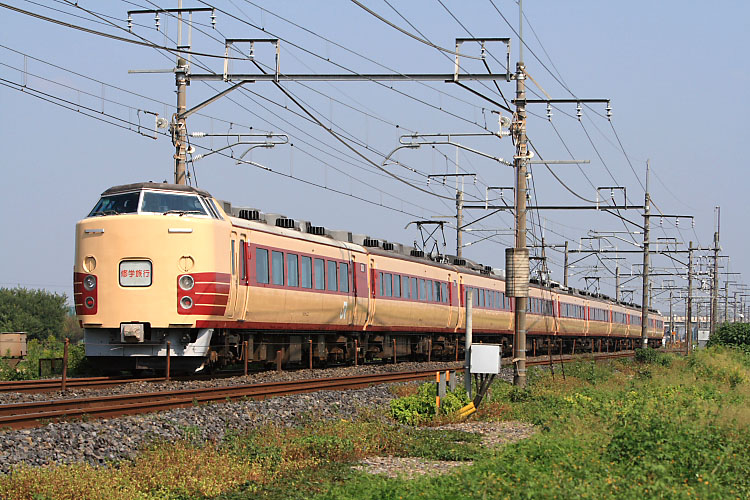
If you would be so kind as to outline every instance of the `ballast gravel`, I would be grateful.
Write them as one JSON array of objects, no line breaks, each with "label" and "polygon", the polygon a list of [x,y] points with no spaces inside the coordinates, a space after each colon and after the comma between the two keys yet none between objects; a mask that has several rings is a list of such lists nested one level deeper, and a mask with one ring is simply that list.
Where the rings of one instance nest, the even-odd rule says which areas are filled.
[{"label": "ballast gravel", "polygon": [[[77,463],[84,462],[94,465],[103,465],[132,457],[143,447],[153,442],[172,442],[179,439],[220,441],[227,431],[240,431],[270,423],[290,426],[303,422],[311,417],[326,419],[354,419],[363,409],[367,411],[387,405],[395,397],[385,384],[357,390],[329,391],[284,396],[258,401],[253,400],[215,403],[133,416],[108,419],[51,423],[39,428],[20,430],[8,430],[0,432],[0,473],[8,473],[21,464],[38,466],[55,463]],[[429,369],[444,370],[458,367],[456,363],[401,363],[397,365],[370,365],[309,371],[268,372],[229,379],[160,383],[129,384],[113,388],[81,391],[75,393],[4,395],[0,403],[93,396],[98,395],[169,390],[193,387],[212,387],[272,381],[341,376],[389,371],[404,371]],[[504,369],[501,378],[512,378],[512,371]]]}]

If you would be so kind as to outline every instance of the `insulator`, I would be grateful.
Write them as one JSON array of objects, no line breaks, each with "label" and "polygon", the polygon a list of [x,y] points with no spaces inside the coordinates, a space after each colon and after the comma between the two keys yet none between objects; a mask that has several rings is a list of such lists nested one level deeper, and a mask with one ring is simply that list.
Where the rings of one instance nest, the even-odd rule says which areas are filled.
[{"label": "insulator", "polygon": [[580,103],[581,102],[577,103],[577,112],[576,112],[578,120],[580,121],[582,116],[582,108]]},{"label": "insulator", "polygon": [[254,42],[252,42],[251,41],[250,46],[249,58],[251,61],[254,60]]},{"label": "insulator", "polygon": [[611,119],[612,115],[612,110],[609,100],[607,103],[606,111],[606,115],[608,119]]},{"label": "insulator", "polygon": [[481,58],[483,61],[486,57],[486,53],[485,42],[481,42]]},{"label": "insulator", "polygon": [[695,228],[695,220],[693,219],[691,219],[692,223],[692,228]]},{"label": "insulator", "polygon": [[611,189],[610,192],[610,196],[613,201],[614,199],[614,189]]},{"label": "insulator", "polygon": [[128,26],[128,31],[131,32],[132,30],[132,16],[130,15],[128,15],[128,20],[127,18]]},{"label": "insulator", "polygon": [[158,13],[159,12],[155,13],[155,19],[154,17],[156,29],[158,32],[160,29],[160,18]]},{"label": "insulator", "polygon": [[547,103],[547,117],[551,122],[551,117],[553,116],[552,112],[552,108],[550,103]]},{"label": "insulator", "polygon": [[660,220],[659,225],[662,226],[663,226],[663,217],[660,217]]},{"label": "insulator", "polygon": [[679,218],[677,218],[675,222],[675,225],[678,229],[679,225]]},{"label": "insulator", "polygon": [[212,9],[211,18],[211,23],[214,30],[216,27],[216,20],[215,9]]}]

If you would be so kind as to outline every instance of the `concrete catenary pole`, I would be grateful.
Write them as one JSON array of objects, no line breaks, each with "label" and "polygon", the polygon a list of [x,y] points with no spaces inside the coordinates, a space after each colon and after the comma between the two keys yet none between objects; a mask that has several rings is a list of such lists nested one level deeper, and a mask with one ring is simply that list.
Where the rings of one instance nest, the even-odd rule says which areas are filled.
[{"label": "concrete catenary pole", "polygon": [[564,252],[564,266],[563,285],[566,289],[568,286],[569,264],[569,245],[568,241],[565,241]]},{"label": "concrete catenary pole", "polygon": [[711,312],[710,335],[714,335],[717,325],[718,303],[719,274],[718,272],[720,225],[720,207],[717,206],[717,221],[716,230],[714,234],[714,251],[713,274],[711,293]]},{"label": "concrete catenary pole", "polygon": [[670,288],[669,293],[669,324],[670,342],[674,341],[673,340],[674,321],[673,312],[673,292]]},{"label": "concrete catenary pole", "polygon": [[[517,145],[514,165],[516,173],[515,198],[515,245],[513,254],[515,311],[514,322],[514,385],[521,387],[526,387],[526,310],[528,299],[528,277],[529,269],[526,220],[527,190],[527,159],[528,154],[526,130],[526,116],[525,67],[523,61],[523,43],[522,0],[519,0],[519,61],[516,67],[516,121],[514,125]],[[525,283],[520,283],[525,275]]]},{"label": "concrete catenary pole", "polygon": [[693,242],[691,241],[688,247],[688,295],[687,310],[685,313],[685,353],[690,355],[690,346],[693,341]]},{"label": "concrete catenary pole", "polygon": [[620,302],[621,297],[621,293],[620,288],[621,288],[620,277],[620,273],[619,262],[620,261],[616,262],[615,273],[615,298],[617,302]]},{"label": "concrete catenary pole", "polygon": [[647,161],[644,201],[643,263],[642,294],[642,321],[641,329],[642,347],[645,348],[648,344],[648,317],[649,295],[649,264],[650,260],[649,249],[650,223],[650,207],[649,180],[650,162]]},{"label": "concrete catenary pole", "polygon": [[462,241],[463,225],[463,203],[464,196],[463,189],[459,189],[456,194],[457,231],[456,240],[456,256],[461,259],[462,255],[462,249],[463,245]]},{"label": "concrete catenary pole", "polygon": [[473,292],[471,289],[467,289],[466,294],[466,301],[465,350],[465,365],[464,378],[466,391],[470,399],[471,398],[472,392],[472,383],[470,369],[470,359],[473,331],[472,319],[473,305]]},{"label": "concrete catenary pole", "polygon": [[187,142],[186,121],[184,117],[179,116],[186,111],[186,102],[187,70],[188,72],[187,62],[184,58],[178,57],[175,73],[177,92],[177,112],[174,117],[172,125],[173,129],[172,134],[175,147],[175,169],[174,174],[175,184],[186,184],[186,146]]}]

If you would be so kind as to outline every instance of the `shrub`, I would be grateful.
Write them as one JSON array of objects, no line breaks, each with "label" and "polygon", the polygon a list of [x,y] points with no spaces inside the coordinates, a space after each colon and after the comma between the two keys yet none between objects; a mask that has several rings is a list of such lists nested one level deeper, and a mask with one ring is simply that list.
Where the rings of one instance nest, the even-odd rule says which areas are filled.
[{"label": "shrub", "polygon": [[657,364],[668,368],[672,362],[672,358],[667,354],[651,348],[647,347],[645,348],[640,348],[635,350],[635,358],[637,362],[648,364]]},{"label": "shrub", "polygon": [[746,352],[750,352],[750,323],[722,323],[710,337],[707,344],[707,347],[722,345],[738,347]]}]

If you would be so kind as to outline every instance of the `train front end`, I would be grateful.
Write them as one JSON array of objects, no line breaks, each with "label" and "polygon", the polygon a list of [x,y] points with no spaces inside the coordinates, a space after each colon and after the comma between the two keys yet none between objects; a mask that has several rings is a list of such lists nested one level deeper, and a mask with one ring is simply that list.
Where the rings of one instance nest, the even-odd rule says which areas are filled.
[{"label": "train front end", "polygon": [[182,371],[194,371],[203,365],[209,353],[213,329],[199,327],[199,322],[222,320],[230,304],[230,254],[228,244],[231,225],[217,204],[208,193],[189,186],[153,183],[141,183],[114,187],[105,191],[89,215],[77,223],[74,274],[74,297],[77,316],[83,327],[86,355],[95,364],[109,372],[165,369],[168,345],[172,369]]}]

